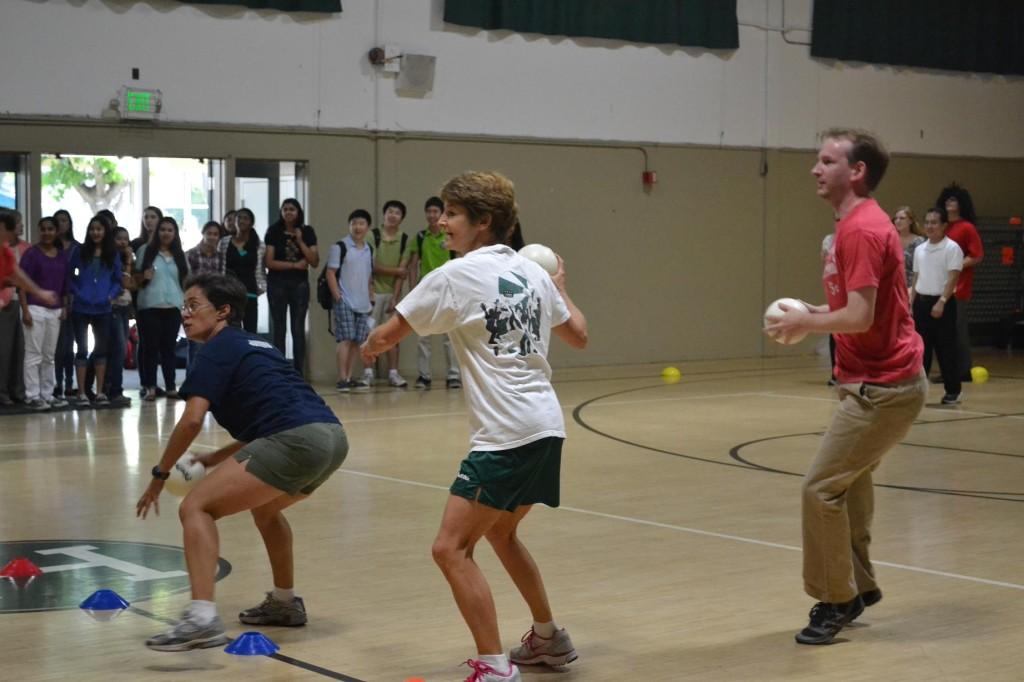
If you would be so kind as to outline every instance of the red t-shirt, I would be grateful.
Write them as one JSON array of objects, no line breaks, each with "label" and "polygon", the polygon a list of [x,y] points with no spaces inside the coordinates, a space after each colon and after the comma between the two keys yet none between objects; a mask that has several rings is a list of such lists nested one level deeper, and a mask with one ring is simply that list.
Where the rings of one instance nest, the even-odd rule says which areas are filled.
[{"label": "red t-shirt", "polygon": [[[967,220],[957,220],[948,226],[946,236],[959,245],[965,257],[978,258],[983,257],[983,247],[981,238],[975,226]],[[955,295],[957,300],[970,300],[972,296],[972,288],[975,266],[964,267],[958,280]]]},{"label": "red t-shirt", "polygon": [[867,199],[858,205],[836,225],[836,237],[825,259],[823,283],[830,310],[843,309],[847,304],[847,292],[868,287],[877,288],[874,318],[871,326],[865,333],[835,333],[836,351],[836,376],[841,383],[891,383],[914,378],[922,369],[923,341],[917,333],[910,313],[908,294],[905,281],[903,250],[898,235],[888,216],[873,199]]},{"label": "red t-shirt", "polygon": [[16,261],[13,253],[7,244],[0,244],[0,286],[4,287],[9,286],[7,280],[13,274]]}]

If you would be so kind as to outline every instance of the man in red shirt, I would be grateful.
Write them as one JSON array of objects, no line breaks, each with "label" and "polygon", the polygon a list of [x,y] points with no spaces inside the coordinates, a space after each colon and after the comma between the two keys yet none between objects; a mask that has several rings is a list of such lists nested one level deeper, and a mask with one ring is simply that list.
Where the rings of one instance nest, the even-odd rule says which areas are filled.
[{"label": "man in red shirt", "polygon": [[949,225],[945,236],[960,246],[964,256],[962,272],[958,281],[955,296],[957,308],[956,324],[957,340],[957,367],[962,381],[970,382],[972,362],[970,337],[967,310],[971,299],[975,266],[982,261],[984,254],[982,240],[976,228],[976,215],[969,191],[954,182],[942,190],[936,202],[936,206],[944,206],[948,215]]},{"label": "man in red shirt", "polygon": [[767,334],[831,333],[835,336],[839,407],[802,484],[802,512],[805,592],[819,601],[810,611],[810,622],[795,638],[801,644],[829,644],[844,626],[882,598],[868,554],[873,506],[872,472],[889,449],[905,436],[924,404],[928,386],[922,365],[923,346],[909,311],[902,246],[889,218],[870,195],[880,182],[888,166],[889,154],[873,134],[856,129],[831,129],[824,132],[817,162],[812,170],[819,196],[829,203],[839,218],[833,243],[825,258],[823,281],[828,305],[809,306],[809,312],[792,309],[764,328]]}]

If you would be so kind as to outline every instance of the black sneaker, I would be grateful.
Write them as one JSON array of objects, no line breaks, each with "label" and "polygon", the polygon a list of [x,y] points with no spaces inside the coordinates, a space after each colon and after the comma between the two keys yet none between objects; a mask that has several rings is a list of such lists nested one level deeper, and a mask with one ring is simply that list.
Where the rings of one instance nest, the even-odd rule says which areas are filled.
[{"label": "black sneaker", "polygon": [[367,392],[371,389],[365,381],[359,380],[352,380],[348,382],[348,389],[352,392]]},{"label": "black sneaker", "polygon": [[957,394],[945,394],[941,400],[941,405],[956,405],[962,403],[962,392]]},{"label": "black sneaker", "polygon": [[873,606],[882,600],[882,593],[880,589],[875,589],[860,593],[860,595],[865,607]]},{"label": "black sneaker", "polygon": [[462,383],[460,379],[456,378],[446,379],[446,387],[449,389],[462,389]]},{"label": "black sneaker", "polygon": [[348,393],[350,389],[349,386],[349,380],[345,379],[341,379],[336,384],[336,390],[341,393]]},{"label": "black sneaker", "polygon": [[859,596],[849,602],[837,604],[821,602],[817,603],[811,610],[809,614],[810,621],[807,627],[795,635],[796,642],[809,645],[821,645],[831,643],[844,626],[862,614],[865,606],[863,599]]},{"label": "black sneaker", "polygon": [[425,378],[423,376],[419,376],[414,384],[414,388],[418,389],[427,390],[431,389],[431,379]]}]

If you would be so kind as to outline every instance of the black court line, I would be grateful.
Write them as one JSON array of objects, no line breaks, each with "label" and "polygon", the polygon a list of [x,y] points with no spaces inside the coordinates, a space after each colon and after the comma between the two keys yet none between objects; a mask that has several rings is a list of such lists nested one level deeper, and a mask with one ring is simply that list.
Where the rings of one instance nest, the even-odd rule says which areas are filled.
[{"label": "black court line", "polygon": [[[363,680],[298,659],[279,653],[274,653],[266,656],[282,662],[320,675],[332,679],[339,680],[343,682],[364,682]],[[157,615],[153,613],[135,606],[129,606],[127,610],[131,612],[158,622],[173,626],[177,621]],[[234,637],[229,639],[234,642]]]},{"label": "black court line", "polygon": [[[583,410],[590,405],[605,399],[635,392],[666,387],[662,384],[637,387],[613,392],[592,398],[578,405],[573,411],[573,419],[581,427],[599,436],[637,448],[688,460],[782,475],[800,477],[805,474],[770,467],[752,462],[739,455],[740,450],[747,446],[767,441],[800,436],[823,436],[823,431],[779,435],[753,440],[733,446],[728,453],[734,462],[706,458],[654,447],[626,439],[602,431],[585,422],[581,415]],[[1022,503],[1024,500],[1008,496],[1024,496],[1024,493],[956,490],[916,486],[876,483],[876,487],[915,492]],[[941,424],[1020,416],[1024,413],[1000,413],[943,420],[916,421],[915,425]],[[928,447],[973,453],[1017,457],[1022,456],[1006,453],[994,453],[900,442],[913,447]],[[695,383],[712,380],[705,379],[688,382]]]}]

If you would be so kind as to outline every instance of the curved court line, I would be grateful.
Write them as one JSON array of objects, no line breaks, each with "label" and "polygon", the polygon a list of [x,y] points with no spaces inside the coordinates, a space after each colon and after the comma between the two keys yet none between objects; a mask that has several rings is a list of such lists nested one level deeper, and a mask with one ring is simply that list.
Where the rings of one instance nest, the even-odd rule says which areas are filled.
[{"label": "curved court line", "polygon": [[[681,458],[724,466],[742,468],[802,478],[803,474],[765,466],[746,460],[738,454],[743,447],[767,440],[789,437],[812,435],[822,436],[823,432],[814,432],[767,437],[739,444],[730,448],[729,455],[736,462],[730,462],[676,452],[631,441],[600,430],[584,421],[581,414],[586,407],[608,398],[624,394],[664,387],[664,384],[636,387],[597,396],[581,403],[572,411],[573,419],[581,427],[599,436],[637,448]],[[1024,499],[1017,499],[1001,496],[1015,496],[1024,494],[1013,492],[962,491],[928,487],[875,483],[876,487],[915,492],[1022,503]],[[978,416],[944,420],[914,422],[918,425],[941,424],[953,422],[1012,417],[1018,417],[1022,413],[984,413]],[[757,394],[766,397],[787,397],[769,392]],[[809,397],[808,399],[824,401],[829,399]],[[931,446],[940,449],[945,449],[940,446]]]},{"label": "curved court line", "polygon": [[[728,540],[752,545],[798,552],[802,552],[802,547],[760,540],[732,534],[721,533],[632,517],[566,506],[562,506],[553,511],[563,511],[612,520],[718,539]],[[1024,591],[1024,585],[910,565],[872,559],[873,564],[897,569],[991,586],[1000,587]],[[448,487],[439,485],[341,468],[339,472],[344,474],[448,492]]]},{"label": "curved court line", "polygon": [[[1024,501],[1001,496],[1024,496],[1024,492],[984,491],[980,491],[921,486],[911,486],[894,484],[874,483],[874,487],[925,492],[1017,502]],[[754,468],[768,472],[803,478],[804,474],[771,467],[748,460],[739,455],[739,451],[744,447],[770,441],[791,438],[809,436],[824,436],[824,431],[776,435],[753,440],[733,446],[730,450],[730,456],[734,459]],[[901,442],[898,444],[914,447],[928,447],[936,449],[959,450],[955,448]],[[1006,454],[1004,453],[983,453],[979,451],[961,450],[959,451],[981,454]],[[921,422],[918,424],[928,424],[937,422]],[[1007,455],[1017,457],[1020,455]]]}]

